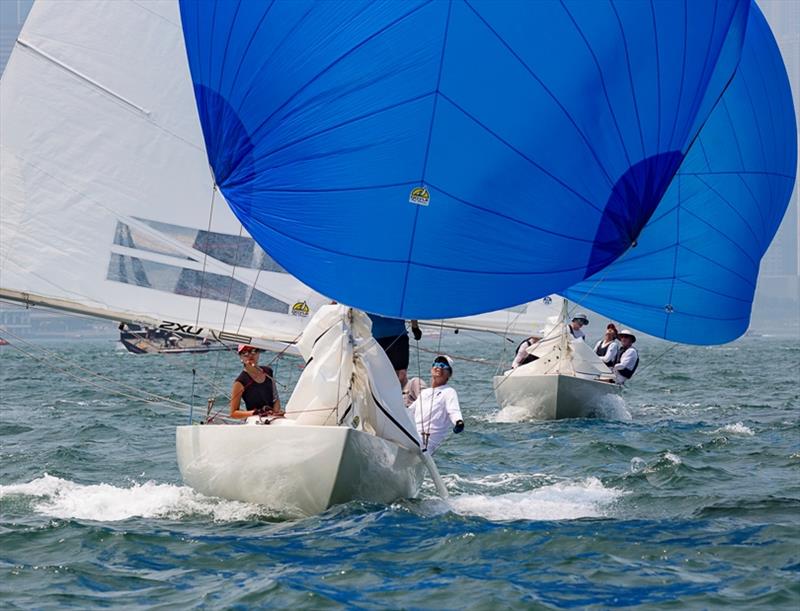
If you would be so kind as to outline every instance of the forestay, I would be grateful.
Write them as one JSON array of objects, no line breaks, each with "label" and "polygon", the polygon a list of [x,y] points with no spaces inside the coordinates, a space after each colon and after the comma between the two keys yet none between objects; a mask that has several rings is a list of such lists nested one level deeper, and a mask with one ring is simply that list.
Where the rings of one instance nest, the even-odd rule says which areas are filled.
[{"label": "forestay", "polygon": [[181,1],[181,17],[200,120],[215,180],[242,223],[282,266],[322,293],[366,310],[403,318],[436,319],[497,310],[558,292],[601,270],[629,248],[657,206],[688,149],[737,67],[749,1],[665,3],[639,2],[304,2],[205,2]]}]

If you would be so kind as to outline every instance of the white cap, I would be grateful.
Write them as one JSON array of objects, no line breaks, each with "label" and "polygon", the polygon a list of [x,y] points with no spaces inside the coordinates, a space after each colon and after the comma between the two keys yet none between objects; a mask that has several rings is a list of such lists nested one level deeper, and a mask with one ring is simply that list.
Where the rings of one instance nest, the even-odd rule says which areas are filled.
[{"label": "white cap", "polygon": [[624,329],[623,330],[617,333],[617,337],[620,338],[624,336],[628,336],[631,337],[633,343],[634,342],[636,341],[636,337],[630,330]]},{"label": "white cap", "polygon": [[446,355],[437,355],[434,360],[433,363],[439,362],[443,362],[447,363],[451,373],[451,377],[453,374],[453,364],[454,362],[452,358]]}]

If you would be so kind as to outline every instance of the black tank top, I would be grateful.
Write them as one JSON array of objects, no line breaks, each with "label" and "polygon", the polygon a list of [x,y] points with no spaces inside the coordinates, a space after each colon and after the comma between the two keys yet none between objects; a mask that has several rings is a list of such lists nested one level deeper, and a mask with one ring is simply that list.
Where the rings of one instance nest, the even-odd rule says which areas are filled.
[{"label": "black tank top", "polygon": [[272,409],[276,399],[274,390],[273,375],[273,370],[267,366],[261,366],[260,368],[266,375],[265,380],[261,383],[257,383],[246,371],[242,371],[236,379],[244,388],[242,397],[248,410]]}]

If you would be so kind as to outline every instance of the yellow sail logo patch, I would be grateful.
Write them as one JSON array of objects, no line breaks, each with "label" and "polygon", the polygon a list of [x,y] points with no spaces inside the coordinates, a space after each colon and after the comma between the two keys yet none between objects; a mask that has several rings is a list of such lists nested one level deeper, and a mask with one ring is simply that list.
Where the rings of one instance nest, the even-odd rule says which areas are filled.
[{"label": "yellow sail logo patch", "polygon": [[302,301],[303,302],[297,302],[293,305],[291,309],[291,313],[296,316],[300,316],[304,317],[308,316],[310,310],[306,302]]},{"label": "yellow sail logo patch", "polygon": [[426,188],[422,187],[415,187],[411,192],[409,199],[409,203],[414,203],[420,205],[427,206],[430,200],[430,196],[429,192]]}]

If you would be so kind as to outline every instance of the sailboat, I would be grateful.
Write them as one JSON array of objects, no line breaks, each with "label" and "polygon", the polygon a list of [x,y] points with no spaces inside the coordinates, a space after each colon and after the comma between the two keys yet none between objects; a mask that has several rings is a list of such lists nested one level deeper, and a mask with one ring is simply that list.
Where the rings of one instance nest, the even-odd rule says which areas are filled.
[{"label": "sailboat", "polygon": [[568,302],[563,300],[561,313],[556,323],[548,327],[537,342],[527,350],[535,359],[492,379],[497,402],[502,409],[511,409],[524,414],[528,420],[550,420],[566,418],[586,418],[600,415],[615,405],[613,397],[620,396],[622,388],[615,380],[609,368],[582,339],[574,339],[568,326]]},{"label": "sailboat", "polygon": [[[284,513],[317,513],[333,504],[354,499],[383,502],[417,495],[425,472],[433,472],[443,494],[447,494],[431,459],[421,451],[419,436],[402,403],[399,383],[384,353],[369,335],[370,323],[363,313],[341,306],[324,305],[330,301],[286,272],[242,227],[211,180],[180,31],[178,5],[172,2],[136,3],[39,2],[32,8],[0,83],[2,114],[2,229],[0,298],[122,321],[130,334],[146,327],[160,336],[235,349],[236,343],[250,343],[273,350],[299,352],[309,361],[282,418],[269,427],[258,418],[244,426],[181,426],[176,431],[178,463],[186,482],[204,493],[258,503]],[[248,454],[244,470],[241,455],[230,454],[233,447]]]},{"label": "sailboat", "polygon": [[[376,313],[414,319],[468,317],[560,292],[581,305],[657,337],[698,345],[731,341],[746,331],[759,263],[787,207],[796,174],[796,126],[786,72],[772,34],[754,1],[741,0],[724,5],[657,6],[631,3],[410,3],[401,7],[277,4],[243,13],[235,6],[182,4],[181,14],[200,117],[215,178],[241,222],[287,269],[324,294]],[[519,392],[549,405],[543,417],[587,414],[597,407],[594,400],[619,392],[590,350],[566,341],[563,324],[554,341],[541,345],[543,360],[496,382],[500,405]],[[534,377],[551,372],[556,362],[558,391],[530,384]],[[567,396],[567,407],[559,411],[555,395]],[[257,78],[239,78],[250,70]]]},{"label": "sailboat", "polygon": [[[796,132],[786,76],[768,29],[753,2],[740,0],[720,6],[694,2],[677,8],[633,3],[540,3],[168,2],[36,3],[0,85],[3,223],[15,228],[0,246],[2,296],[148,324],[170,324],[228,341],[250,340],[295,342],[309,362],[281,423],[177,428],[179,465],[186,481],[205,493],[313,510],[353,498],[379,501],[416,494],[423,467],[438,481],[432,460],[417,444],[382,354],[368,340],[361,310],[405,319],[434,320],[479,315],[563,292],[588,305],[605,270],[634,261],[647,229],[680,209],[674,233],[653,229],[664,240],[679,235],[674,259],[658,285],[671,293],[654,318],[680,320],[681,337],[707,320],[691,309],[698,296],[680,291],[687,278],[701,285],[717,268],[698,264],[702,257],[733,271],[742,255],[730,248],[701,253],[684,269],[685,239],[707,241],[710,232],[683,218],[687,208],[720,198],[747,227],[767,204],[771,211],[759,219],[759,239],[737,244],[754,262],[761,258],[786,206],[796,170]],[[294,327],[285,317],[306,298],[263,282],[262,264],[241,265],[238,247],[252,237],[275,264],[274,283],[292,275],[312,291],[348,306],[317,306],[314,318]],[[733,147],[716,139],[740,128],[753,133],[739,147],[740,162],[722,195],[698,177],[687,194],[682,176],[704,175],[697,156]],[[661,337],[675,337],[674,324],[650,325],[630,303],[627,290],[591,308]],[[736,286],[713,286],[703,302],[748,311],[750,303]],[[743,77],[754,96],[732,85],[750,61],[762,78]],[[271,448],[288,454],[274,474],[262,469]],[[211,257],[203,245],[220,237],[226,256]],[[723,336],[733,338],[743,320],[738,316]],[[49,247],[59,233],[69,248]],[[645,253],[669,250],[661,243],[646,247]],[[328,346],[331,359],[313,352]],[[218,282],[205,282],[211,266]],[[265,305],[256,317],[253,301]]]}]

